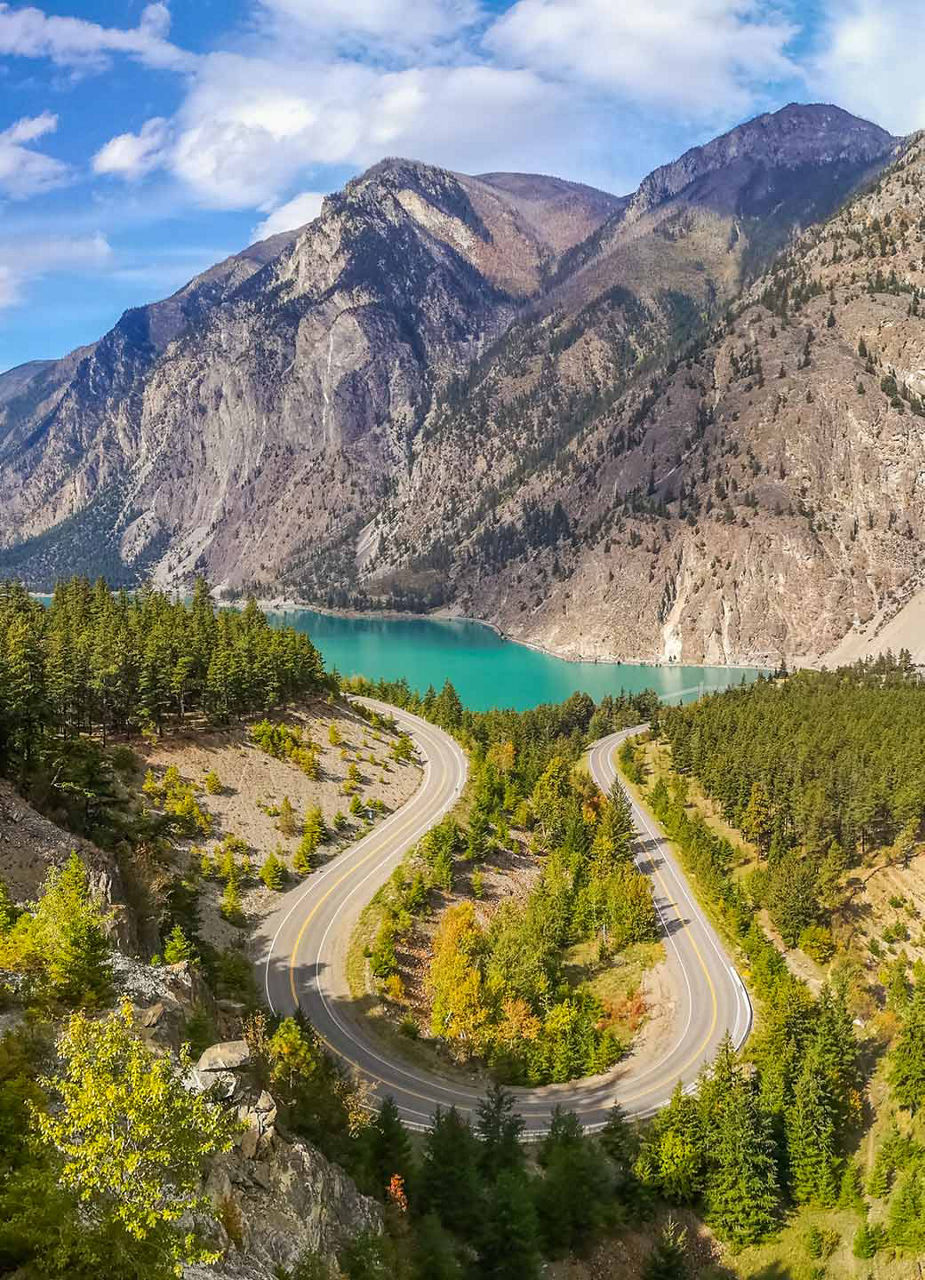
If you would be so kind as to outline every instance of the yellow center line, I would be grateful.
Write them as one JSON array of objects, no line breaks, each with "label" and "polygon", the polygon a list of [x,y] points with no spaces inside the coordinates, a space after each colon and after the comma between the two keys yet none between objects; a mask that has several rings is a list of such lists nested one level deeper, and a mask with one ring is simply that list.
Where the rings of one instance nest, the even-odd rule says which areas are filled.
[{"label": "yellow center line", "polygon": [[[336,888],[373,857],[380,853],[382,849],[373,849],[355,864],[328,889],[306,918],[296,938],[292,951],[289,970],[290,989],[296,1008],[300,1007],[295,981],[295,972],[298,954],[305,934],[315,916]],[[390,1087],[390,1082],[357,1062],[341,1049],[336,1049],[316,1027],[316,1033],[326,1047],[332,1052],[347,1062],[362,1074],[379,1084]],[[393,1086],[406,1095],[424,1101],[433,1107],[434,1099],[430,1096],[417,1093],[403,1085]],[[387,834],[397,837],[417,820],[414,815]],[[441,764],[438,792],[443,786],[446,771]],[[446,1087],[452,1088],[452,1082],[448,1082]]]},{"label": "yellow center line", "polygon": [[[712,1020],[705,1039],[697,1051],[682,1065],[677,1074],[676,1079],[680,1078],[686,1070],[702,1056],[714,1033],[718,1019],[718,1002],[716,990],[708,969],[692,932],[677,905],[671,901],[671,896],[660,871],[656,866],[653,873],[658,880],[667,900],[676,909],[676,918],[680,921],[701,966],[711,994],[712,1006]],[[650,1090],[644,1090],[625,1098],[623,1102],[630,1102],[644,1095]],[[665,842],[666,838],[655,831],[657,838]]]},{"label": "yellow center line", "polygon": [[[688,923],[672,900],[661,872],[655,867],[653,874],[657,878],[668,903],[673,906],[702,969],[711,994],[712,1016],[710,1027],[702,1044],[677,1072],[676,1081],[703,1055],[714,1033],[718,1020],[718,1000],[716,990],[708,969]],[[295,978],[298,957],[305,934],[322,906],[341,884],[379,853],[382,849],[373,849],[336,880],[315,905],[301,926],[292,950],[289,969],[290,990],[295,1007],[300,1007]],[[331,1044],[323,1034],[315,1028],[320,1040],[332,1052],[347,1062],[359,1072],[378,1084],[397,1089],[406,1096],[434,1105],[434,1097],[417,1092],[403,1085],[394,1085]],[[630,1103],[656,1090],[654,1086],[649,1087],[621,1099],[621,1106]],[[412,816],[386,835],[397,837],[417,820]],[[460,1088],[455,1083],[438,1081],[439,1086],[454,1092]],[[441,766],[438,790],[444,785],[445,769]]]},{"label": "yellow center line", "polygon": [[[336,880],[315,905],[305,920],[297,935],[292,951],[290,962],[290,992],[297,1006],[299,1002],[295,982],[295,971],[298,953],[301,947],[304,935],[317,913],[335,890],[357,870],[382,851],[380,847],[374,847],[362,858],[356,862],[340,877]],[[385,835],[389,837],[397,837],[419,819],[414,814]],[[442,788],[446,771],[441,767],[438,791]],[[385,856],[389,856],[387,851]]]}]

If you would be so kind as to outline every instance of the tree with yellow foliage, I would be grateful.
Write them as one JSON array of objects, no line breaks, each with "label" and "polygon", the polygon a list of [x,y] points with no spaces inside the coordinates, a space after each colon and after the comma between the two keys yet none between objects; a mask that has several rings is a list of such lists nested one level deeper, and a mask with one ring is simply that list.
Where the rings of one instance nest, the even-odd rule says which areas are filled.
[{"label": "tree with yellow foliage", "polygon": [[97,1021],[81,1013],[73,1014],[58,1042],[61,1069],[44,1083],[55,1104],[33,1114],[40,1138],[49,1153],[57,1184],[79,1204],[80,1229],[72,1242],[80,1261],[73,1274],[90,1274],[94,1261],[99,1275],[143,1275],[149,1280],[178,1276],[184,1263],[213,1263],[218,1257],[198,1237],[192,1216],[208,1214],[209,1203],[200,1190],[203,1160],[231,1147],[235,1124],[226,1111],[183,1085],[192,1064],[187,1056],[156,1055],[137,1035],[130,1005]]},{"label": "tree with yellow foliage", "polygon": [[484,1051],[489,1032],[489,1012],[483,1001],[483,987],[478,955],[484,944],[484,936],[476,923],[473,902],[464,901],[448,909],[435,936],[433,959],[428,977],[428,985],[432,994],[431,1021],[432,1032],[456,1047],[467,1058]]}]

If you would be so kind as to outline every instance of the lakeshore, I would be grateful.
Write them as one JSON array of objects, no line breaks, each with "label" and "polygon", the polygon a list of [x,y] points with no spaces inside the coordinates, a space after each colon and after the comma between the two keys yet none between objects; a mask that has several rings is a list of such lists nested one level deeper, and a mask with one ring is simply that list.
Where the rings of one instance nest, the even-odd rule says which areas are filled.
[{"label": "lakeshore", "polygon": [[496,627],[471,619],[408,616],[391,612],[356,614],[344,611],[308,609],[289,601],[272,600],[261,602],[272,620],[308,632],[327,664],[346,676],[361,674],[370,679],[406,680],[411,687],[424,693],[429,685],[439,689],[448,678],[466,705],[477,711],[506,706],[520,710],[543,703],[562,701],[577,692],[586,692],[596,699],[653,688],[665,701],[688,701],[709,692],[756,679],[761,669],[724,666],[585,661],[561,657],[544,649],[507,638]]}]

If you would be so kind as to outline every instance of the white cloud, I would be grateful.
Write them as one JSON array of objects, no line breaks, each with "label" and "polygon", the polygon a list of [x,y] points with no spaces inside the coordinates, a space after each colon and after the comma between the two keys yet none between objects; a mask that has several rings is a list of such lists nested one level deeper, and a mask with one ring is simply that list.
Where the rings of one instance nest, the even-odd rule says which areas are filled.
[{"label": "white cloud", "polygon": [[4,132],[2,137],[8,142],[18,145],[34,141],[57,130],[58,116],[48,110],[35,117],[24,117],[17,121]]},{"label": "white cloud", "polygon": [[24,288],[29,281],[60,271],[81,271],[101,268],[111,259],[112,251],[107,239],[100,232],[89,236],[77,237],[23,237],[0,241],[0,308],[11,307],[22,300]]},{"label": "white cloud", "polygon": [[[119,132],[92,159],[93,172],[133,180],[159,169],[208,208],[273,210],[260,227],[280,226],[286,194],[312,185],[312,171],[325,166],[360,168],[392,153],[464,170],[533,169],[606,182],[621,163],[615,139],[626,112],[646,105],[659,127],[683,119],[714,127],[730,124],[760,104],[767,85],[801,76],[787,49],[795,30],[777,0],[519,0],[500,14],[483,0],[251,0],[250,25],[238,29],[233,48],[194,56],[170,43],[168,5],[149,3],[136,26],[121,30],[74,18],[49,17],[36,8],[13,9],[0,0],[0,51],[47,58],[80,71],[119,54],[184,75],[184,99],[172,119],[150,118],[138,132]],[[874,0],[847,0],[869,24]],[[30,180],[40,189],[42,165],[57,164],[38,155]],[[852,38],[860,46],[871,36],[865,27]],[[921,0],[887,0],[910,9]]]},{"label": "white cloud", "polygon": [[372,44],[395,51],[426,48],[455,36],[478,19],[480,10],[476,0],[261,0],[261,10],[275,34],[284,32],[287,38],[306,36],[316,42],[322,39],[341,47],[357,49]]},{"label": "white cloud", "polygon": [[254,228],[252,235],[254,241],[263,240],[280,233],[298,228],[316,218],[320,213],[325,194],[313,191],[304,191],[272,210],[266,218]]},{"label": "white cloud", "polygon": [[148,4],[143,11],[140,20],[139,27],[142,32],[155,39],[165,40],[169,33],[171,22],[171,18],[168,5],[160,0],[155,0],[155,2]]},{"label": "white cloud", "polygon": [[21,118],[0,134],[0,192],[14,199],[23,199],[63,184],[69,177],[69,167],[62,162],[33,149],[26,145],[57,129],[57,116],[49,112],[44,112],[38,116]]},{"label": "white cloud", "polygon": [[474,65],[411,68],[395,71],[344,60],[310,66],[302,62],[249,58],[236,54],[214,54],[204,60],[173,126],[176,136],[164,163],[204,204],[225,209],[270,206],[313,165],[365,166],[387,155],[404,155],[464,170],[553,164],[573,151],[576,104],[529,71]]},{"label": "white cloud", "polygon": [[655,102],[708,117],[744,109],[753,102],[756,84],[795,75],[796,68],[785,52],[796,28],[752,0],[519,0],[488,31],[485,44],[502,58],[550,76],[578,81],[643,102]]},{"label": "white cloud", "polygon": [[829,5],[823,49],[811,66],[812,81],[818,93],[859,114],[869,117],[899,135],[925,126],[925,77],[922,65],[925,46],[925,11],[920,0],[840,0]]},{"label": "white cloud", "polygon": [[[185,99],[172,121],[150,121],[139,133],[114,136],[94,157],[95,171],[134,178],[159,166],[188,188],[199,203],[214,208],[271,208],[320,165],[360,167],[397,153],[465,171],[535,168],[585,177],[611,169],[611,123],[619,107],[642,100],[705,122],[730,123],[754,105],[759,83],[796,74],[785,50],[794,29],[762,0],[519,0],[497,17],[479,0],[254,0],[252,36],[239,39],[236,50],[202,55],[190,75]],[[163,6],[150,6],[132,38],[165,42],[167,14]]]},{"label": "white cloud", "polygon": [[116,174],[131,180],[140,177],[163,163],[169,131],[167,121],[159,116],[145,122],[138,134],[126,133],[115,136],[94,155],[92,162],[93,170],[99,174]]},{"label": "white cloud", "polygon": [[107,65],[109,55],[122,53],[153,68],[180,71],[193,69],[196,57],[166,40],[169,29],[169,10],[164,3],[153,3],[146,7],[136,28],[110,28],[79,18],[49,15],[34,7],[12,9],[8,3],[0,3],[0,55],[14,55],[32,58],[48,58],[58,65],[84,71],[101,70]]}]

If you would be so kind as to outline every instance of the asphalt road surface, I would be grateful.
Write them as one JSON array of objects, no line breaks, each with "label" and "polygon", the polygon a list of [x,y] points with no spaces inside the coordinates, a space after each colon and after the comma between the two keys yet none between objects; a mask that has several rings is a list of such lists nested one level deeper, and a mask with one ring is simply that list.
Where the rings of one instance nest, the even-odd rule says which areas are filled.
[{"label": "asphalt road surface", "polygon": [[[424,763],[424,778],[413,798],[360,841],[314,873],[284,897],[278,910],[262,924],[257,939],[259,981],[272,1010],[285,1014],[300,1006],[330,1050],[368,1080],[379,1100],[391,1095],[408,1127],[426,1129],[436,1106],[456,1106],[463,1114],[473,1114],[483,1089],[390,1054],[389,1047],[364,1024],[363,1012],[351,998],[345,972],[349,941],[362,909],[406,853],[455,804],[465,784],[468,766],[463,751],[449,735],[419,718],[388,705],[364,700],[375,709],[392,716],[413,739]],[[529,1135],[545,1132],[552,1108],[558,1103],[578,1113],[588,1131],[601,1126],[615,1101],[631,1115],[647,1116],[667,1102],[677,1081],[692,1085],[703,1063],[710,1061],[727,1030],[738,1046],[751,1027],[751,1009],[745,989],[713,928],[700,910],[653,819],[632,801],[639,834],[636,861],[652,879],[665,941],[668,985],[673,994],[669,1028],[660,1035],[657,1053],[630,1054],[607,1074],[561,1085],[512,1090]],[[614,755],[621,739],[636,729],[599,740],[588,755],[594,781],[607,793],[615,779]]]}]

